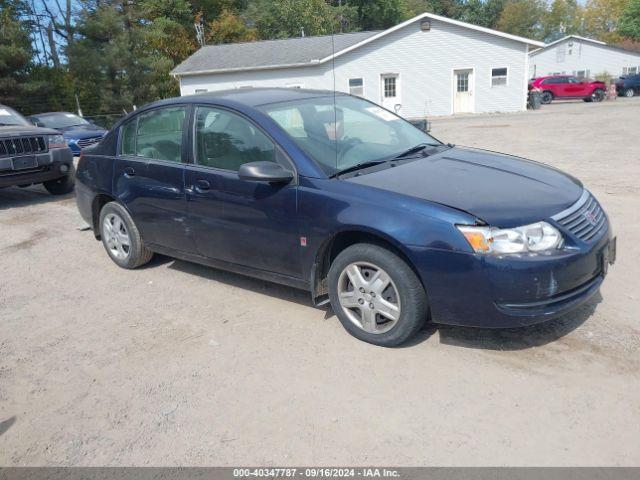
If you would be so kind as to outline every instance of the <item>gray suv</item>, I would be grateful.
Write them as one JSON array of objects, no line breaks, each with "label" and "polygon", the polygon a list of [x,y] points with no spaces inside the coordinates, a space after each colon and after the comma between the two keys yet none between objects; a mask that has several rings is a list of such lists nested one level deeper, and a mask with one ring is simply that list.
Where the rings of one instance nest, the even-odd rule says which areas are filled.
[{"label": "gray suv", "polygon": [[0,187],[17,186],[25,187],[34,184],[42,183],[49,193],[59,195],[70,193],[74,187],[74,178],[73,155],[64,138],[57,130],[35,127],[21,115],[11,108],[0,104]]}]

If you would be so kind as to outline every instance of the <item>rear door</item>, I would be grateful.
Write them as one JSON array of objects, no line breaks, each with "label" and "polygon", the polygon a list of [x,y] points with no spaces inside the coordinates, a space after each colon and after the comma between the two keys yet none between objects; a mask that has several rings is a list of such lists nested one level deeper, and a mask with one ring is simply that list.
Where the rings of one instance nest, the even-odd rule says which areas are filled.
[{"label": "rear door", "polygon": [[297,187],[295,181],[285,185],[241,180],[237,172],[242,164],[254,161],[268,161],[279,162],[293,170],[293,166],[272,139],[247,118],[231,110],[207,106],[198,106],[195,112],[193,134],[193,164],[187,166],[185,180],[188,210],[190,221],[198,251],[203,256],[236,264],[297,278],[301,278],[297,209]]},{"label": "rear door", "polygon": [[186,141],[189,105],[171,105],[150,110],[139,114],[121,127],[118,159],[115,166],[114,179],[114,192],[131,214],[145,242],[174,250],[190,253],[195,252],[195,245],[188,231],[186,219],[186,201],[184,183],[184,166],[183,159],[186,155]]},{"label": "rear door", "polygon": [[582,82],[575,77],[567,77],[567,82],[565,86],[566,96],[575,97],[581,97],[587,95],[588,84],[586,82]]}]

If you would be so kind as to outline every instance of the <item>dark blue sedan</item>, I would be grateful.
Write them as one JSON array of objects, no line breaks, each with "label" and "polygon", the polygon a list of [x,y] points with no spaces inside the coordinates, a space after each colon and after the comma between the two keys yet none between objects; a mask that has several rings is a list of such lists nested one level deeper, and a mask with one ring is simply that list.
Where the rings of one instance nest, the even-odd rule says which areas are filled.
[{"label": "dark blue sedan", "polygon": [[376,345],[396,346],[411,338],[428,319],[437,323],[485,327],[513,327],[539,323],[578,307],[597,291],[616,252],[607,216],[595,198],[575,178],[543,164],[503,154],[444,144],[383,108],[357,97],[323,91],[277,89],[243,89],[171,99],[148,105],[120,121],[97,146],[84,152],[79,163],[76,184],[78,208],[114,262],[123,268],[135,268],[149,261],[155,252],[309,290],[316,305],[329,301],[345,328],[356,337]]},{"label": "dark blue sedan", "polygon": [[70,112],[50,112],[29,116],[28,118],[35,126],[50,128],[60,131],[75,156],[79,155],[83,149],[98,143],[107,132],[104,128],[95,125],[83,118]]}]

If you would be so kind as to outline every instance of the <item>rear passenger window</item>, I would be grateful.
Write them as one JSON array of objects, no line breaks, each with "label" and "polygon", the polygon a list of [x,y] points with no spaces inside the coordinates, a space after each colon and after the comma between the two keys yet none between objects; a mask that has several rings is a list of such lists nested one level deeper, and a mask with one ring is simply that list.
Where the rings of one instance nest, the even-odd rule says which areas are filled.
[{"label": "rear passenger window", "polygon": [[140,115],[138,121],[136,140],[136,155],[148,158],[179,162],[181,161],[182,132],[183,125],[186,115],[186,111],[185,107],[167,107],[153,110],[149,112]]},{"label": "rear passenger window", "polygon": [[182,136],[183,126],[186,115],[186,107],[168,107],[150,111],[142,114],[125,124],[121,129],[120,154],[125,155],[133,155],[148,158],[177,162],[181,162]]},{"label": "rear passenger window", "polygon": [[241,116],[221,109],[206,107],[198,107],[196,115],[195,132],[196,158],[197,164],[237,172],[242,164],[257,161],[276,161],[276,148],[274,143],[253,124]]}]

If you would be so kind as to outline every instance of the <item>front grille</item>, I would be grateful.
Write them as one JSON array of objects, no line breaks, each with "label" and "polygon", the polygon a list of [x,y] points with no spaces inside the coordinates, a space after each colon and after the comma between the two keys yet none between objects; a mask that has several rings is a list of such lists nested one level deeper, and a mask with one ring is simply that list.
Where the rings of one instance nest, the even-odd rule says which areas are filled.
[{"label": "front grille", "polygon": [[96,137],[89,138],[83,139],[81,139],[77,141],[77,145],[82,149],[95,144],[99,142],[103,138],[100,136]]},{"label": "front grille", "polygon": [[595,239],[607,226],[607,219],[604,211],[595,198],[585,189],[580,199],[570,208],[552,217],[558,224],[581,240],[588,241]]},{"label": "front grille", "polygon": [[4,139],[0,139],[0,157],[5,156],[11,156],[27,154],[41,153],[47,151],[47,146],[44,137],[41,136],[37,137],[20,137]]}]

